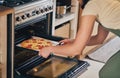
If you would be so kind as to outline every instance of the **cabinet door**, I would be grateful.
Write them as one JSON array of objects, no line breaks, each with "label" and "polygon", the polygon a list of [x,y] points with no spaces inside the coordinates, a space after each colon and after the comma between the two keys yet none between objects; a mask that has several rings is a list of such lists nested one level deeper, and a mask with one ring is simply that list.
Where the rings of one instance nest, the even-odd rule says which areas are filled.
[{"label": "cabinet door", "polygon": [[14,42],[14,38],[13,34],[14,36],[13,30],[14,32],[13,19],[13,14],[14,10],[11,8],[6,7],[4,6],[0,6],[0,78],[13,78],[13,52],[14,54],[13,49],[14,44],[13,40]]},{"label": "cabinet door", "polygon": [[70,36],[70,23],[65,23],[67,24],[64,24],[60,27],[55,30],[55,36],[57,36],[65,38],[69,38]]},{"label": "cabinet door", "polygon": [[0,75],[1,77],[0,78],[6,78],[7,70],[6,72],[7,68],[6,70],[7,64],[7,24],[6,26],[7,19],[6,21],[7,16],[6,15],[4,16],[0,16]]}]

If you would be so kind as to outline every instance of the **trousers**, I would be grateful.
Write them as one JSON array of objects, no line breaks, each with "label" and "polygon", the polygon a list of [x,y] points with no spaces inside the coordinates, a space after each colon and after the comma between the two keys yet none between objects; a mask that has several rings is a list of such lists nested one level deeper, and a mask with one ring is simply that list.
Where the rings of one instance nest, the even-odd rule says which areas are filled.
[{"label": "trousers", "polygon": [[103,67],[100,71],[99,74],[99,78],[120,78],[120,50],[110,58]]}]

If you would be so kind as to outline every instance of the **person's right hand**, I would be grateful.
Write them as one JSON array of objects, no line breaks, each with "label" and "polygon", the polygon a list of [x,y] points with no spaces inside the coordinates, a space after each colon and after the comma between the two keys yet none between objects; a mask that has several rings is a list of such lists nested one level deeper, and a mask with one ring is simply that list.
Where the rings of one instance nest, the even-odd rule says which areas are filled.
[{"label": "person's right hand", "polygon": [[42,48],[39,52],[39,55],[44,57],[45,58],[46,58],[50,55],[52,51],[52,47],[46,47]]},{"label": "person's right hand", "polygon": [[65,40],[61,40],[60,43],[66,44],[71,43],[75,40],[73,39],[63,39]]}]

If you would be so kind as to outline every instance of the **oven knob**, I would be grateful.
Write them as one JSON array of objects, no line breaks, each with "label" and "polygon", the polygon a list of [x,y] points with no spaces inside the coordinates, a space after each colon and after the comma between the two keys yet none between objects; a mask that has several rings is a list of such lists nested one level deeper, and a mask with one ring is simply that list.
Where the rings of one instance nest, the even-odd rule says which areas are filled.
[{"label": "oven knob", "polygon": [[25,17],[27,16],[23,15],[21,17],[23,20],[27,18]]},{"label": "oven knob", "polygon": [[44,10],[42,9],[39,11],[42,13],[44,13]]},{"label": "oven knob", "polygon": [[51,6],[48,7],[50,11],[51,10],[54,8]]},{"label": "oven knob", "polygon": [[21,18],[20,17],[16,17],[16,21],[19,21],[17,22],[21,21]]},{"label": "oven knob", "polygon": [[48,8],[45,8],[45,11],[48,11]]},{"label": "oven knob", "polygon": [[40,11],[36,11],[36,14],[40,14]]},{"label": "oven knob", "polygon": [[36,10],[33,10],[32,12],[32,16],[35,16],[36,14]]},{"label": "oven knob", "polygon": [[28,17],[29,19],[31,16],[29,13],[25,15]]}]

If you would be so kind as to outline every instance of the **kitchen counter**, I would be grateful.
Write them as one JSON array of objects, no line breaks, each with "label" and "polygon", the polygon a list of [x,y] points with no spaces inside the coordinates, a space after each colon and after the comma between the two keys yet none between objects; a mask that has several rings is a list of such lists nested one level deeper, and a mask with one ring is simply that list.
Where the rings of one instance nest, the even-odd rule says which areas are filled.
[{"label": "kitchen counter", "polygon": [[3,6],[0,6],[0,16],[2,16],[13,12],[13,9]]}]

